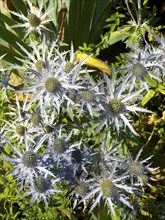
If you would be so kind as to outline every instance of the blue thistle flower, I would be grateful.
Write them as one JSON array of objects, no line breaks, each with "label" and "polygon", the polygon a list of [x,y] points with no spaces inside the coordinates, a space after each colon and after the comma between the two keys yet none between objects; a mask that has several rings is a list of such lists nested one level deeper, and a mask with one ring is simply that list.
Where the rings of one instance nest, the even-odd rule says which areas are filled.
[{"label": "blue thistle flower", "polygon": [[133,187],[130,187],[126,185],[125,180],[126,180],[128,176],[127,175],[118,177],[116,174],[116,165],[114,165],[113,169],[110,174],[109,172],[103,172],[103,177],[94,176],[94,177],[89,185],[89,191],[85,197],[79,202],[81,202],[84,200],[89,199],[93,202],[92,203],[89,213],[90,212],[95,208],[98,203],[98,205],[100,204],[102,199],[104,200],[105,204],[108,203],[110,211],[111,211],[112,215],[116,216],[115,213],[114,207],[116,202],[120,202],[129,207],[130,208],[132,208],[131,204],[128,200],[128,197],[125,195],[128,193],[133,193]]},{"label": "blue thistle flower", "polygon": [[24,38],[25,38],[31,33],[29,32],[35,31],[41,35],[42,30],[45,30],[50,31],[45,25],[49,23],[50,21],[51,20],[47,18],[47,16],[53,9],[53,8],[44,14],[42,13],[43,5],[43,1],[42,1],[39,9],[33,6],[30,0],[27,0],[27,1],[29,8],[27,18],[24,14],[15,12],[13,11],[9,11],[13,14],[21,19],[24,23],[19,23],[15,25],[12,26],[12,28],[15,28],[22,27],[26,29]]},{"label": "blue thistle flower", "polygon": [[31,205],[37,201],[39,199],[43,200],[46,206],[48,206],[48,201],[47,201],[49,197],[55,195],[55,193],[60,192],[62,191],[53,188],[53,186],[55,183],[60,181],[60,178],[50,178],[43,176],[39,175],[41,176],[38,176],[34,177],[32,182],[30,186],[28,186],[28,192],[23,195],[21,199],[22,199],[30,195],[32,195],[32,198],[30,204]]},{"label": "blue thistle flower", "polygon": [[41,73],[33,69],[29,69],[36,77],[33,79],[28,78],[29,84],[28,89],[22,90],[20,91],[24,92],[28,92],[32,93],[32,97],[29,103],[30,106],[38,100],[43,99],[43,103],[45,108],[48,107],[54,107],[56,108],[58,113],[59,113],[61,105],[66,100],[67,102],[67,91],[70,89],[76,89],[76,90],[80,88],[80,86],[75,84],[70,83],[70,74],[67,74],[63,69],[63,65],[57,63],[56,67],[51,69],[48,61],[47,59],[45,60],[46,66],[46,70]]},{"label": "blue thistle flower", "polygon": [[133,134],[138,135],[131,124],[130,125],[129,119],[126,118],[129,117],[129,112],[134,112],[132,113],[141,112],[152,113],[152,111],[147,110],[143,108],[138,107],[137,108],[135,103],[133,106],[133,104],[139,95],[143,92],[144,88],[141,89],[131,93],[127,90],[127,79],[124,79],[123,81],[118,87],[116,86],[118,82],[109,79],[108,76],[105,76],[106,84],[107,85],[106,89],[105,94],[103,97],[104,104],[103,102],[104,111],[100,111],[100,116],[102,120],[99,124],[98,128],[96,132],[99,132],[105,125],[108,131],[110,124],[114,125],[115,128],[118,134],[119,134],[120,127],[128,127]]},{"label": "blue thistle flower", "polygon": [[49,175],[53,177],[54,177],[54,174],[53,173],[49,171],[48,167],[46,166],[44,162],[44,158],[43,158],[37,154],[37,151],[41,148],[42,144],[42,142],[38,142],[38,144],[34,147],[35,146],[30,146],[27,142],[26,135],[25,138],[25,149],[21,147],[20,149],[19,149],[11,144],[7,139],[6,142],[12,149],[13,151],[13,156],[6,157],[2,158],[0,158],[0,160],[4,160],[9,162],[13,164],[14,166],[14,168],[9,172],[15,175],[18,182],[22,181],[21,182],[20,191],[26,184],[27,183],[32,183],[33,179],[33,177],[37,176],[39,174],[44,174],[48,176]]},{"label": "blue thistle flower", "polygon": [[[151,163],[147,164],[146,164],[153,156],[153,155],[141,161],[139,161],[139,158],[143,150],[143,146],[139,151],[134,160],[133,159],[130,153],[128,151],[129,160],[130,161],[126,162],[127,171],[126,173],[130,175],[131,179],[131,184],[134,185],[138,185],[140,184],[143,188],[143,185],[147,185],[151,187],[150,183],[149,185],[149,180],[151,180],[155,181],[155,179],[151,177],[150,178],[147,174],[152,172],[158,169],[159,168],[152,168],[150,167]],[[136,177],[136,182],[135,180]]]},{"label": "blue thistle flower", "polygon": [[156,81],[160,81],[160,78],[156,76],[154,69],[157,68],[160,70],[164,69],[163,68],[162,65],[158,64],[160,63],[155,61],[154,62],[150,60],[150,54],[149,50],[150,46],[148,45],[146,45],[144,49],[139,48],[134,45],[130,44],[129,45],[131,49],[133,49],[134,52],[129,52],[131,53],[127,56],[125,56],[126,60],[131,64],[120,69],[121,70],[126,70],[128,73],[127,77],[126,75],[127,81],[129,78],[131,86],[131,91],[134,87],[136,88],[137,83],[135,83],[139,80],[140,80],[147,91],[149,91],[149,87],[146,78],[148,76],[151,78],[155,79]]}]

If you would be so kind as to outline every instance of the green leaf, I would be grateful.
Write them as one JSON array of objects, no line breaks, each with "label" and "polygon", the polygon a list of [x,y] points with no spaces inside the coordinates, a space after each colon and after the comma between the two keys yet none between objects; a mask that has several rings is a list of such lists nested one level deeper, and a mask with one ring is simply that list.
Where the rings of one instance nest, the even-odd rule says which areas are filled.
[{"label": "green leaf", "polygon": [[130,35],[128,26],[127,28],[124,28],[118,31],[115,31],[111,33],[108,33],[106,37],[106,34],[103,38],[103,42],[102,40],[103,44],[105,42],[107,42],[108,47],[109,46],[114,44],[120,41],[122,41],[129,37]]},{"label": "green leaf", "polygon": [[10,26],[15,25],[17,22],[12,19],[4,14],[0,12],[0,20],[9,25]]},{"label": "green leaf", "polygon": [[105,22],[107,18],[110,13],[113,2],[112,0],[103,0],[105,1],[96,0],[96,4],[94,12],[94,16],[92,18],[92,26],[90,35],[91,35],[89,39],[90,40],[89,43],[93,43],[97,42],[101,34],[103,26],[105,25]]},{"label": "green leaf", "polygon": [[160,83],[157,89],[157,91],[158,91],[164,95],[165,95],[165,85],[161,84]]},{"label": "green leaf", "polygon": [[17,57],[21,58],[20,54],[16,53],[17,52],[1,44],[0,45],[0,56],[6,53],[5,57],[3,57],[3,60],[7,61],[7,62],[15,64],[18,63],[16,64],[20,64],[22,63],[15,58],[16,57]]},{"label": "green leaf", "polygon": [[29,52],[29,47],[20,39],[14,34],[10,31],[6,29],[6,28],[1,25],[0,24],[1,34],[1,38],[10,45],[11,49],[11,52],[14,48],[15,49],[19,52],[21,53],[19,54],[25,54],[18,45],[17,42],[27,49]]},{"label": "green leaf", "polygon": [[77,50],[79,45],[80,46],[85,42],[88,44],[93,43],[97,43],[104,25],[105,21],[107,17],[110,12],[111,6],[110,8],[112,1],[110,0],[106,0],[102,1],[98,0],[89,0],[91,1],[83,0],[80,1],[70,0],[69,9],[69,16],[65,32],[65,41],[68,43],[73,42],[75,50],[76,48]]},{"label": "green leaf", "polygon": [[11,1],[13,5],[16,9],[18,13],[21,13],[22,12],[26,17],[27,13],[27,6],[25,4],[23,0],[18,0],[20,1],[16,0],[11,0]]},{"label": "green leaf", "polygon": [[158,82],[154,79],[150,77],[149,76],[148,74],[146,77],[145,75],[145,80],[147,81],[149,85],[153,87],[157,87]]},{"label": "green leaf", "polygon": [[92,212],[92,220],[120,220],[120,216],[118,214],[118,210],[116,211],[115,209],[116,215],[117,216],[113,216],[109,211],[109,208],[106,206],[100,206],[99,208],[95,208]]},{"label": "green leaf", "polygon": [[77,220],[77,219],[71,212],[70,219],[73,220]]},{"label": "green leaf", "polygon": [[[13,25],[17,24],[17,22],[11,18],[0,12],[0,20],[4,22],[5,23],[10,27]],[[15,31],[19,37],[19,38],[23,38],[24,34],[22,30],[21,32],[22,28],[16,28],[12,31]]]},{"label": "green leaf", "polygon": [[146,103],[150,101],[150,99],[154,97],[155,93],[155,91],[153,90],[148,90],[150,91],[146,94],[141,103],[143,107],[145,104],[146,106]]}]

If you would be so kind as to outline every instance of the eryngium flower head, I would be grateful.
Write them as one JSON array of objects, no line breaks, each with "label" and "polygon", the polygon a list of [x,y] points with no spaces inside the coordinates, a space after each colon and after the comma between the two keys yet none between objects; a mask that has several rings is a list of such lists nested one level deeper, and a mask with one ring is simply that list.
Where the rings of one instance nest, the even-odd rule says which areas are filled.
[{"label": "eryngium flower head", "polygon": [[69,154],[71,151],[72,145],[69,144],[69,139],[70,139],[72,135],[72,130],[67,136],[64,130],[61,129],[66,126],[61,125],[58,130],[55,131],[51,137],[50,135],[49,144],[47,148],[46,157],[51,158],[52,158],[53,162],[58,164],[56,165],[58,166],[60,162],[64,161],[65,164],[67,160],[69,163],[70,158]]},{"label": "eryngium flower head", "polygon": [[[141,161],[140,162],[139,158],[143,150],[143,146],[139,151],[137,155],[133,161],[133,159],[130,153],[128,151],[129,160],[126,164],[128,171],[127,169],[127,173],[131,176],[131,182],[132,186],[133,184],[137,185],[140,184],[142,186],[146,184],[150,186],[149,182],[147,181],[152,180],[156,180],[153,178],[148,176],[147,174],[152,172],[159,168],[152,168],[150,167],[151,163],[147,164],[146,164],[153,156],[153,155]],[[136,182],[135,180],[136,178]]]},{"label": "eryngium flower head", "polygon": [[9,119],[11,120],[7,120],[3,121],[5,122],[4,136],[10,136],[9,139],[12,140],[17,141],[18,147],[24,141],[24,137],[26,134],[26,137],[30,142],[35,143],[34,139],[32,137],[32,131],[30,127],[29,121],[27,120],[24,113],[28,111],[27,104],[28,97],[26,97],[23,104],[19,100],[18,96],[16,94],[16,104],[15,106],[11,105],[9,105],[9,109],[10,111],[4,113],[10,117],[12,116],[13,117]]},{"label": "eryngium flower head", "polygon": [[115,216],[114,206],[116,202],[121,202],[125,205],[131,208],[132,208],[130,203],[128,200],[127,195],[126,197],[127,192],[129,193],[133,193],[133,188],[130,187],[126,185],[125,181],[127,178],[127,176],[122,176],[118,177],[115,172],[116,172],[116,166],[115,164],[111,173],[107,172],[105,173],[104,171],[103,177],[99,177],[95,176],[92,180],[92,181],[89,185],[90,192],[89,190],[89,192],[80,202],[86,199],[89,199],[93,201],[93,203],[90,209],[90,212],[95,208],[98,203],[98,206],[103,198],[104,204],[108,203],[111,213]]},{"label": "eryngium flower head", "polygon": [[110,80],[107,75],[105,77],[106,82],[107,86],[106,89],[104,97],[103,95],[103,100],[105,100],[105,104],[104,102],[103,104],[105,111],[102,111],[100,116],[102,120],[98,127],[97,132],[99,132],[102,128],[105,125],[108,130],[109,125],[111,124],[115,126],[117,132],[119,133],[120,128],[124,125],[125,129],[127,126],[133,134],[138,135],[131,124],[130,125],[129,119],[126,118],[129,117],[129,111],[134,113],[137,112],[141,112],[152,113],[152,112],[143,108],[137,107],[134,103],[138,96],[139,99],[139,94],[145,89],[143,88],[141,89],[131,93],[130,92],[127,88],[127,79],[124,79],[122,83],[121,82],[118,86],[114,85],[118,83],[118,82],[114,80]]},{"label": "eryngium flower head", "polygon": [[79,92],[76,98],[78,99],[77,102],[79,105],[80,103],[80,109],[78,110],[79,112],[79,116],[84,112],[87,110],[92,118],[93,118],[93,115],[101,109],[103,109],[102,104],[101,106],[100,98],[101,92],[99,90],[99,84],[93,80],[86,73],[86,77],[87,76],[85,80],[81,82],[84,88],[84,89],[79,90]]},{"label": "eryngium flower head", "polygon": [[146,47],[143,49],[139,48],[134,45],[130,44],[131,50],[132,48],[134,52],[130,53],[126,58],[130,65],[127,66],[121,69],[121,70],[125,70],[128,72],[127,79],[129,79],[131,84],[130,88],[133,89],[134,87],[136,88],[137,81],[140,80],[147,91],[149,91],[149,87],[146,77],[149,77],[155,79],[156,81],[160,81],[159,76],[158,78],[156,73],[155,75],[155,69],[157,69],[160,71],[164,70],[163,69],[163,66],[158,62],[155,60],[154,62],[149,59],[150,55],[149,51],[149,47],[147,44]]},{"label": "eryngium flower head", "polygon": [[42,157],[38,155],[37,151],[41,148],[42,144],[42,142],[38,142],[38,144],[34,147],[29,146],[29,145],[27,142],[26,135],[25,138],[25,149],[24,149],[21,147],[20,149],[14,146],[7,140],[6,139],[7,144],[11,147],[14,153],[14,156],[12,157],[4,158],[0,158],[0,160],[4,160],[10,162],[14,165],[14,168],[9,172],[15,175],[17,180],[20,182],[21,182],[20,191],[26,184],[27,183],[32,183],[33,177],[37,176],[39,174],[37,173],[43,174],[48,176],[49,175],[53,177],[54,177],[54,174],[47,169],[47,166],[46,166]]},{"label": "eryngium flower head", "polygon": [[85,172],[83,173],[88,173],[87,168],[91,165],[91,161],[93,154],[94,153],[90,152],[92,148],[93,147],[88,147],[84,146],[83,148],[81,141],[80,143],[76,144],[70,146],[70,158],[68,166],[70,167],[71,171],[73,174],[75,176],[80,173]]},{"label": "eryngium flower head", "polygon": [[43,6],[43,2],[42,0],[39,10],[37,7],[33,6],[30,0],[27,0],[28,5],[30,10],[29,11],[27,15],[27,18],[24,14],[20,13],[20,14],[14,11],[9,11],[13,14],[18,17],[26,23],[19,23],[15,25],[12,26],[13,28],[22,27],[26,29],[26,33],[24,38],[25,38],[31,33],[29,32],[35,31],[41,35],[41,31],[44,30],[49,30],[46,26],[46,24],[48,24],[50,20],[50,19],[47,18],[47,16],[53,9],[43,14],[42,11]]},{"label": "eryngium flower head", "polygon": [[[45,62],[46,56],[48,61],[53,67],[55,65],[57,60],[58,60],[58,56],[57,56],[53,53],[55,48],[57,48],[58,44],[57,45],[57,40],[53,41],[50,47],[46,44],[46,42],[45,37],[42,42],[43,43],[37,43],[39,42],[30,39],[29,46],[31,49],[30,51],[18,43],[17,43],[18,45],[25,54],[26,55],[22,58],[16,57],[17,60],[21,61],[21,65],[16,65],[14,64],[13,68],[17,68],[20,69],[27,70],[27,68],[33,69],[37,71],[38,72],[44,72],[42,71],[46,70],[46,64]],[[21,74],[20,72],[22,78],[26,79],[26,72],[24,71],[23,72],[23,74],[21,70]],[[36,76],[31,76],[31,78],[34,78]],[[29,72],[27,75],[28,76],[29,76]]]},{"label": "eryngium flower head", "polygon": [[30,195],[32,195],[32,198],[30,204],[31,206],[37,200],[39,199],[43,200],[46,206],[48,206],[48,202],[47,199],[51,196],[53,196],[56,192],[60,192],[60,190],[57,190],[53,188],[53,185],[60,180],[59,178],[55,179],[51,179],[43,176],[35,176],[33,180],[31,185],[27,188],[29,188],[29,192],[28,192],[21,198],[24,198]]},{"label": "eryngium flower head", "polygon": [[59,113],[60,109],[60,108],[63,102],[68,100],[67,93],[68,89],[76,89],[82,88],[78,85],[70,83],[70,74],[66,73],[63,69],[63,66],[57,62],[57,63],[56,67],[51,69],[50,65],[47,59],[45,60],[46,66],[46,70],[40,73],[33,69],[28,69],[34,74],[35,78],[33,80],[29,78],[30,79],[27,79],[29,83],[29,87],[26,89],[21,91],[25,92],[29,92],[32,93],[32,98],[29,104],[30,105],[36,101],[42,99],[43,105],[44,108],[49,107],[55,107]]},{"label": "eryngium flower head", "polygon": [[[71,194],[70,192],[69,196],[72,196],[74,200],[73,205],[73,209],[75,209],[80,200],[87,195],[88,191],[88,189],[91,179],[85,179],[87,178],[83,177],[83,173],[79,179],[78,180],[75,176],[73,180],[73,181],[69,183],[69,187],[71,188]],[[87,204],[86,205],[86,200],[81,201],[83,202],[84,208],[85,208]]]}]

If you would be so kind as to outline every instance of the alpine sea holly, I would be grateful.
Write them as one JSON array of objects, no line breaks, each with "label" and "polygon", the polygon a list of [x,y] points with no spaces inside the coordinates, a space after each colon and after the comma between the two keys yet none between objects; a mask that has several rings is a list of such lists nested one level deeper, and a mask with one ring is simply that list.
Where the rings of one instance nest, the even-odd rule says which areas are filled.
[{"label": "alpine sea holly", "polygon": [[128,152],[129,159],[126,163],[126,169],[129,174],[131,178],[131,184],[133,185],[140,184],[141,186],[146,185],[151,186],[149,182],[149,180],[151,180],[155,181],[155,179],[151,177],[148,176],[148,174],[158,169],[159,168],[152,168],[149,166],[153,163],[148,163],[148,159],[149,161],[153,156],[153,155],[148,157],[145,159],[140,161],[139,158],[140,157],[143,150],[143,146],[139,151],[134,160],[133,159],[130,153]]},{"label": "alpine sea holly", "polygon": [[81,199],[82,199],[82,201],[85,209],[87,205],[87,200],[83,199],[87,194],[89,189],[90,181],[91,183],[92,179],[86,179],[85,174],[84,176],[84,172],[79,178],[74,177],[72,178],[73,180],[68,183],[68,187],[70,188],[71,186],[71,192],[69,194],[70,198],[72,196],[74,201],[73,204],[73,208],[74,210],[79,203]]},{"label": "alpine sea holly", "polygon": [[156,75],[154,70],[157,68],[160,71],[164,70],[163,69],[163,65],[157,61],[151,61],[150,58],[149,46],[147,44],[146,47],[143,49],[141,49],[137,47],[134,45],[129,44],[130,48],[133,49],[134,52],[132,52],[126,56],[125,57],[126,59],[129,63],[129,65],[122,68],[121,70],[126,70],[127,72],[127,76],[126,76],[131,82],[131,89],[132,89],[138,84],[135,82],[140,80],[140,81],[142,84],[141,88],[143,85],[148,92],[149,90],[149,86],[146,78],[147,76],[156,80],[156,81],[160,81],[160,78]]},{"label": "alpine sea holly", "polygon": [[11,13],[12,14],[20,18],[24,23],[19,23],[15,25],[11,26],[14,28],[22,27],[26,29],[26,32],[24,38],[25,38],[33,31],[35,31],[41,35],[43,30],[45,30],[49,31],[49,30],[46,26],[50,21],[50,19],[46,16],[54,9],[52,9],[44,14],[43,12],[42,14],[43,0],[42,3],[39,9],[32,5],[31,1],[29,0],[27,0],[27,1],[29,8],[29,13],[28,11],[27,17],[22,13],[20,13],[20,14],[14,11],[10,11]]},{"label": "alpine sea holly", "polygon": [[94,82],[94,80],[92,80],[86,73],[87,77],[81,82],[84,88],[79,90],[78,93],[75,98],[77,99],[77,104],[80,104],[80,109],[78,110],[79,114],[79,116],[84,112],[88,111],[91,117],[93,118],[94,114],[95,114],[101,109],[103,109],[102,104],[101,106],[100,99],[101,93],[99,90],[99,83]]},{"label": "alpine sea holly", "polygon": [[138,135],[129,121],[129,112],[134,112],[132,113],[141,112],[151,113],[153,112],[140,107],[136,107],[135,101],[144,90],[144,88],[135,91],[131,93],[130,92],[127,88],[128,88],[128,79],[124,79],[122,83],[118,85],[116,84],[119,83],[115,81],[108,78],[108,76],[105,76],[106,86],[103,98],[103,103],[104,111],[100,111],[100,117],[101,121],[97,130],[97,132],[101,130],[105,125],[107,130],[111,124],[114,125],[115,128],[118,134],[119,134],[121,126],[125,128],[125,130],[127,126],[133,134]]},{"label": "alpine sea holly", "polygon": [[39,199],[43,200],[46,206],[48,206],[48,198],[49,198],[55,194],[55,193],[60,192],[60,190],[54,189],[53,186],[55,183],[60,181],[60,178],[49,178],[42,175],[41,175],[34,177],[32,182],[31,182],[30,186],[26,187],[28,188],[28,192],[27,192],[23,195],[21,199],[22,199],[30,195],[32,195],[32,198],[30,204],[31,205]]},{"label": "alpine sea holly", "polygon": [[115,217],[115,212],[114,207],[116,203],[116,202],[120,202],[129,207],[129,208],[133,208],[130,202],[129,201],[129,197],[126,196],[125,192],[131,193],[132,194],[134,189],[126,184],[127,175],[119,176],[116,175],[116,167],[115,163],[111,172],[107,171],[103,172],[101,176],[94,176],[91,183],[89,185],[89,191],[83,198],[80,202],[89,199],[93,202],[90,208],[90,212],[95,208],[97,204],[100,204],[102,199],[103,199],[104,203],[104,205],[107,203],[111,212]]},{"label": "alpine sea holly", "polygon": [[[26,139],[34,144],[35,142],[33,138],[31,137],[33,136],[32,133],[34,133],[32,129],[31,128],[29,121],[26,117],[25,114],[29,109],[27,106],[27,101],[28,97],[26,97],[24,102],[22,105],[21,103],[18,99],[18,97],[16,94],[16,103],[14,107],[12,106],[9,107],[9,112],[5,112],[6,115],[12,116],[13,117],[9,120],[3,120],[5,124],[4,132],[4,136],[7,137],[11,140],[17,141],[16,142],[18,146],[24,142],[24,138],[26,134]],[[10,135],[10,139],[9,137]]]},{"label": "alpine sea holly", "polygon": [[[58,56],[55,56],[54,51],[58,46],[58,42],[57,44],[58,39],[56,40],[49,46],[45,38],[44,38],[42,42],[38,43],[39,42],[30,39],[29,47],[31,48],[31,52],[30,52],[20,44],[18,43],[17,43],[20,48],[20,49],[27,55],[23,58],[16,57],[17,60],[21,61],[22,65],[13,65],[13,68],[15,68],[27,70],[27,68],[30,68],[35,70],[39,72],[42,72],[42,69],[46,69],[45,59],[47,58],[47,59],[51,65],[51,66],[55,65],[56,62],[58,58]],[[26,77],[25,73],[20,75],[24,78],[26,79]],[[30,74],[29,72],[28,75]],[[32,78],[32,75],[31,76]]]},{"label": "alpine sea holly", "polygon": [[41,100],[39,99],[44,99],[44,107],[49,107],[54,106],[57,110],[58,114],[60,110],[60,106],[61,108],[63,103],[65,99],[67,102],[67,91],[70,89],[79,89],[80,87],[79,85],[73,84],[70,81],[70,75],[72,74],[67,74],[63,69],[63,65],[57,62],[57,63],[56,67],[51,69],[51,67],[47,59],[45,60],[46,66],[46,70],[44,70],[40,73],[33,69],[29,69],[35,77],[36,78],[32,79],[28,78],[28,82],[29,84],[28,88],[25,88],[25,90],[20,90],[23,92],[28,92],[32,93],[32,97],[29,103],[29,105],[31,105],[37,101]]},{"label": "alpine sea holly", "polygon": [[[78,2],[70,0],[62,4],[59,12],[59,1],[28,0],[10,1],[11,6],[7,12],[1,11],[0,22],[2,40],[0,44],[2,50],[0,56],[1,63],[0,68],[0,127],[0,171],[2,190],[3,206],[7,213],[4,218],[10,218],[14,213],[15,218],[29,218],[37,212],[36,219],[46,219],[52,216],[56,219],[60,219],[62,213],[69,218],[86,218],[99,218],[128,219],[139,214],[134,204],[137,198],[137,206],[146,204],[139,195],[142,189],[146,200],[145,189],[152,191],[150,180],[154,180],[151,175],[157,168],[151,168],[150,157],[140,160],[141,150],[135,155],[135,146],[140,145],[147,139],[146,146],[150,147],[150,143],[157,133],[160,139],[159,143],[162,147],[162,136],[164,130],[159,128],[163,123],[164,115],[160,114],[162,110],[163,102],[145,106],[157,112],[146,121],[147,113],[153,112],[140,107],[140,101],[143,106],[143,101],[148,94],[147,90],[153,90],[156,99],[162,97],[159,91],[164,94],[163,78],[164,74],[164,39],[157,37],[151,32],[157,42],[151,42],[149,38],[145,40],[145,34],[149,29],[148,20],[143,22],[143,10],[140,0],[122,3],[124,14],[126,8],[132,19],[125,27],[115,31],[113,30],[128,17],[117,12],[113,18],[111,32],[100,37],[107,47],[114,42],[128,38],[126,48],[127,54],[114,55],[112,49],[108,55],[108,62],[118,70],[113,72],[105,62],[99,60],[105,53],[102,49],[102,42],[92,42],[100,28],[101,20],[105,20],[108,12],[111,0],[96,0],[92,1],[81,0],[76,11],[74,6]],[[24,205],[30,204],[34,207],[25,210],[21,205],[22,201],[18,202],[11,195],[13,191],[4,188],[7,178],[10,178],[10,189],[23,193]],[[18,88],[9,82],[14,81],[13,73],[21,77],[21,84]],[[55,32],[58,28],[54,26],[56,13],[60,32]],[[5,180],[3,176],[8,169],[15,181],[9,175]],[[74,51],[73,45],[78,48],[84,52]],[[67,42],[67,33],[70,39],[74,42]],[[86,44],[90,42],[98,44],[95,46]],[[84,49],[78,42],[84,42]],[[18,184],[18,190],[11,184]],[[139,137],[135,130],[134,125],[139,132]],[[32,196],[31,201],[28,200],[27,196]],[[23,29],[25,33],[23,40],[22,33]],[[156,82],[152,89],[152,81]],[[124,57],[129,62],[127,66]],[[39,205],[40,199],[44,204]],[[162,83],[161,88],[156,85]],[[100,57],[95,58],[98,52]],[[92,16],[92,20],[86,20]],[[91,54],[85,54],[85,50]],[[30,210],[35,212],[29,214]],[[114,4],[113,8],[118,9]],[[88,28],[84,31],[85,25]],[[153,150],[157,150],[157,145]]]},{"label": "alpine sea holly", "polygon": [[44,142],[37,142],[39,143],[35,146],[30,145],[27,140],[26,135],[25,137],[24,143],[25,145],[23,149],[22,145],[20,148],[22,148],[21,150],[15,146],[13,146],[7,139],[6,141],[13,151],[13,156],[6,157],[2,158],[1,156],[0,160],[4,160],[9,162],[13,164],[14,166],[14,168],[9,172],[11,173],[16,177],[17,181],[22,183],[20,187],[23,188],[25,184],[31,183],[32,185],[33,179],[33,178],[37,176],[39,174],[44,174],[48,176],[49,175],[53,177],[54,177],[54,174],[48,170],[41,155],[38,155],[37,152],[42,146],[42,143]]}]

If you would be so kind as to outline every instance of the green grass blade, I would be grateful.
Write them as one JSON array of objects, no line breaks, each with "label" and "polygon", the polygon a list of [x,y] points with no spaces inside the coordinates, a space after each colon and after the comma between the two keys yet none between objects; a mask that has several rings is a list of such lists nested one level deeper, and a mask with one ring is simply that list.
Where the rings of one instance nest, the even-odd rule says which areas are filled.
[{"label": "green grass blade", "polygon": [[106,19],[110,12],[110,8],[112,1],[113,0],[106,0],[102,1],[98,0],[70,0],[68,21],[66,31],[65,37],[65,41],[68,43],[73,42],[75,50],[76,49],[78,49],[78,46],[82,45],[84,42],[88,44],[91,43],[97,43],[98,40],[101,34],[102,29]]},{"label": "green grass blade", "polygon": [[22,12],[26,17],[27,14],[27,7],[23,0],[11,0],[12,3],[18,13]]},{"label": "green grass blade", "polygon": [[17,53],[15,52],[17,51],[12,50],[9,48],[1,44],[0,45],[0,56],[6,54],[3,58],[3,60],[7,61],[9,63],[21,65],[21,62],[16,59],[15,57],[17,57],[21,58],[21,56]]},{"label": "green grass blade", "polygon": [[[0,22],[1,20],[4,24],[5,23],[10,27],[13,25],[17,24],[17,22],[11,18],[0,12]],[[24,32],[23,34],[22,28],[15,28],[14,30],[17,34],[20,39],[22,39],[24,36]]]},{"label": "green grass blade", "polygon": [[20,54],[24,54],[24,53],[21,49],[17,44],[17,42],[27,49],[28,51],[29,49],[29,47],[19,38],[14,34],[1,25],[0,26],[0,31],[1,29],[0,37],[6,42],[11,46],[9,47],[16,49]]},{"label": "green grass blade", "polygon": [[97,42],[101,34],[103,27],[105,24],[105,22],[110,13],[112,4],[114,2],[111,0],[103,0],[105,1],[96,0],[96,6],[94,12],[91,31],[89,42],[89,43],[96,42]]}]

